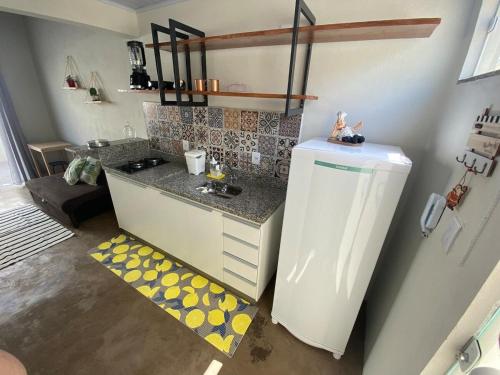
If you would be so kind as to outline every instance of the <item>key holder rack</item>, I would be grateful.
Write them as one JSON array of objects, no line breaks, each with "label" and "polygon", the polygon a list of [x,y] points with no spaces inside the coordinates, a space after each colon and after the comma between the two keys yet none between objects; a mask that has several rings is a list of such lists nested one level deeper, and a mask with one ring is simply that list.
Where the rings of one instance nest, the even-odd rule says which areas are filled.
[{"label": "key holder rack", "polygon": [[500,146],[500,112],[495,112],[488,108],[477,117],[467,143],[467,148],[461,157],[456,156],[456,161],[464,165],[468,170],[476,175],[481,175],[485,177],[490,177],[496,164],[495,158],[499,154]]},{"label": "key holder rack", "polygon": [[464,165],[468,170],[472,172],[476,175],[481,175],[485,177],[489,177],[492,173],[495,166],[495,160],[489,159],[473,152],[469,151],[465,151],[461,157],[456,156],[456,161]]}]

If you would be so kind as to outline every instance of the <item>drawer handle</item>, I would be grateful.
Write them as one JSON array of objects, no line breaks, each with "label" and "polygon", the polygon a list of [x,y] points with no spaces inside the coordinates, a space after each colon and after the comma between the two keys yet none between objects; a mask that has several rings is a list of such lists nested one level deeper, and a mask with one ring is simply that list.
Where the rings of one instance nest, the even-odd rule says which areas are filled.
[{"label": "drawer handle", "polygon": [[223,233],[223,236],[240,243],[246,246],[254,248],[256,250],[260,249],[259,248],[259,246],[245,241],[234,236],[226,233]]},{"label": "drawer handle", "polygon": [[145,189],[149,186],[146,185],[131,179],[120,175],[114,172],[109,171],[108,173],[109,173],[114,177],[120,180],[125,182],[130,183],[141,188]]},{"label": "drawer handle", "polygon": [[197,203],[187,199],[183,198],[180,197],[170,193],[162,191],[159,193],[170,198],[176,199],[177,200],[183,203],[199,208],[208,212],[212,212],[213,210],[210,208],[201,204]]},{"label": "drawer handle", "polygon": [[237,278],[246,283],[252,285],[250,286],[256,287],[256,283],[253,282],[247,279],[240,275],[239,275],[232,271],[226,268],[223,268],[224,272],[226,272]]},{"label": "drawer handle", "polygon": [[225,214],[223,214],[223,217],[252,227],[258,229],[260,229],[260,225],[246,220],[242,219],[238,217],[232,216]]},{"label": "drawer handle", "polygon": [[241,263],[254,269],[257,269],[257,266],[233,254],[226,251],[223,251],[223,254],[228,257],[233,259]]}]

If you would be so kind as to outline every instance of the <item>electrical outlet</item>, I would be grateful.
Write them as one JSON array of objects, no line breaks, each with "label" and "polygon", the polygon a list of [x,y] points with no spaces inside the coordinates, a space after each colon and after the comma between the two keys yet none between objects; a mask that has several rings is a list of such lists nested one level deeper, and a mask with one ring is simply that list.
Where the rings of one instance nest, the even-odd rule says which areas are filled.
[{"label": "electrical outlet", "polygon": [[183,149],[184,151],[188,151],[190,150],[189,141],[185,140],[182,141]]},{"label": "electrical outlet", "polygon": [[260,165],[260,160],[261,154],[258,152],[252,152],[252,164],[256,165]]}]

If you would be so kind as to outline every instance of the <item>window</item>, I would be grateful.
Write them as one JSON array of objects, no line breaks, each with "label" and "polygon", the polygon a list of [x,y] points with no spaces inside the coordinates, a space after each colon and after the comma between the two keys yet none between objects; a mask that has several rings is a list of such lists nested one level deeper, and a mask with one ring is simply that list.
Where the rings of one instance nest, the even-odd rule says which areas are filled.
[{"label": "window", "polygon": [[500,0],[483,0],[479,11],[475,29],[471,42],[466,60],[464,64],[460,78],[461,80],[486,75],[493,72],[500,74]]}]

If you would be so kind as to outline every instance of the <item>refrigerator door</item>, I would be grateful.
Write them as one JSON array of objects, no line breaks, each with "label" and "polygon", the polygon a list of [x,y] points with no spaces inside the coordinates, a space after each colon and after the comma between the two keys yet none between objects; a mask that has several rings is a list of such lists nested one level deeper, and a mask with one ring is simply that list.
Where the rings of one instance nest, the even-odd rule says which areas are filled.
[{"label": "refrigerator door", "polygon": [[394,173],[383,163],[383,168],[377,168],[378,162],[368,157],[363,164],[363,158],[357,157],[355,165],[346,164],[343,156],[329,150],[313,150],[297,146],[293,152],[287,195],[272,316],[273,320],[282,324],[293,334],[306,343],[329,350],[337,355],[343,354],[377,259],[408,173]]}]

